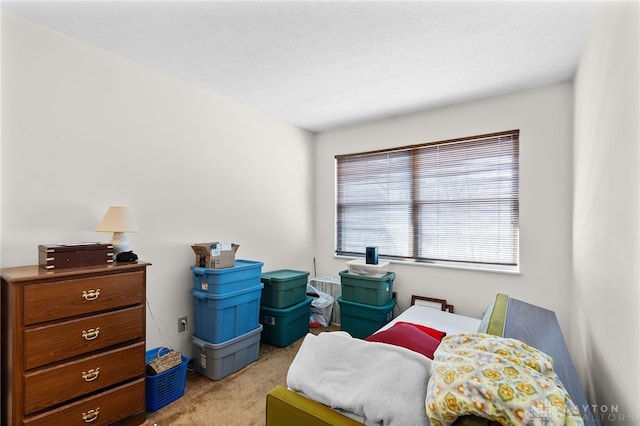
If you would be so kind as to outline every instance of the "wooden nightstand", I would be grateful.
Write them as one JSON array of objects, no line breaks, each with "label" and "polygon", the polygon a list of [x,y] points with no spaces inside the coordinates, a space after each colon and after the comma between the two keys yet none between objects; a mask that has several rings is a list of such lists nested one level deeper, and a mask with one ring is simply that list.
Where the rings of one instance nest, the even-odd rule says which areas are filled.
[{"label": "wooden nightstand", "polygon": [[2,424],[11,425],[27,424],[104,425],[115,423],[137,425],[145,422],[145,402],[146,268],[151,264],[144,262],[130,263],[49,271],[36,265],[1,269],[2,321]]}]

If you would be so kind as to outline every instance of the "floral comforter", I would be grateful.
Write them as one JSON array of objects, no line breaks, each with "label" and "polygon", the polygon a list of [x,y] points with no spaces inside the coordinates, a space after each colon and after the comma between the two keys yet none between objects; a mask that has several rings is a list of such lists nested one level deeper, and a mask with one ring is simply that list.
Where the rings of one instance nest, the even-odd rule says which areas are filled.
[{"label": "floral comforter", "polygon": [[473,415],[496,421],[503,425],[579,425],[583,423],[580,413],[554,371],[552,358],[538,350],[518,340],[477,333],[464,333],[445,337],[435,353],[427,393],[426,403],[427,415],[435,426],[451,425],[459,416]]}]

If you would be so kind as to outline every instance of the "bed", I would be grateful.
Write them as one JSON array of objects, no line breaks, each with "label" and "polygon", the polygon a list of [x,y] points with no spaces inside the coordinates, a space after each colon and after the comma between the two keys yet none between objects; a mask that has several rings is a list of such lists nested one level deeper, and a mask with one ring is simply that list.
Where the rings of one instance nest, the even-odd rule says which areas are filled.
[{"label": "bed", "polygon": [[[532,408],[519,411],[527,416],[521,423],[503,416],[503,411],[489,411],[484,405],[480,411],[464,403],[479,405],[476,391],[469,384],[480,377],[470,371],[454,378],[447,369],[452,360],[464,360],[470,345],[474,348],[505,344],[505,350],[513,352],[512,356],[503,356],[498,362],[508,359],[515,364],[504,371],[508,374],[516,368],[535,366],[534,380],[525,380],[517,399],[537,385],[544,384],[546,389],[558,391],[547,398],[552,404],[559,403],[563,408],[561,417],[556,411],[560,424],[577,424],[598,425],[597,420],[591,411],[567,349],[555,315],[552,311],[511,298],[504,294],[497,294],[481,320],[417,305],[411,307],[366,339],[356,339],[343,332],[329,332],[307,335],[289,369],[287,387],[277,386],[268,393],[266,401],[266,426],[287,425],[363,425],[380,424],[417,425],[446,424],[484,426],[491,424],[530,423]],[[547,418],[541,418],[550,412],[547,407],[543,412],[532,412],[548,424],[554,424]],[[438,339],[438,331],[446,335],[434,346],[432,338]],[[474,349],[469,356],[479,356]],[[447,385],[458,386],[448,390]],[[459,410],[450,412],[451,406]],[[463,396],[462,388],[468,389]]]}]

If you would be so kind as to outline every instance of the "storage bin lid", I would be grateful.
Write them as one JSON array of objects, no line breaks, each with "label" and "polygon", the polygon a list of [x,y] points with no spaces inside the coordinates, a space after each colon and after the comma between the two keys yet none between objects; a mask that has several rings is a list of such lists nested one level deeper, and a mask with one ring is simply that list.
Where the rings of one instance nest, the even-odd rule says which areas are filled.
[{"label": "storage bin lid", "polygon": [[201,274],[205,273],[211,275],[223,275],[236,273],[241,270],[262,268],[264,263],[260,261],[256,261],[240,259],[235,259],[235,264],[233,267],[218,269],[214,269],[208,268],[192,265],[191,268],[193,272]]},{"label": "storage bin lid", "polygon": [[350,301],[342,299],[342,297],[338,297],[337,300],[340,306],[348,306],[360,308],[364,308],[368,310],[381,312],[391,310],[395,308],[396,303],[395,299],[391,299],[389,302],[384,305],[380,306],[372,305]]},{"label": "storage bin lid", "polygon": [[274,308],[266,306],[260,305],[261,316],[264,313],[268,313],[274,316],[286,316],[290,314],[295,311],[304,309],[308,308],[310,311],[311,304],[313,297],[309,296],[305,296],[305,299],[300,302],[288,307],[284,308]]},{"label": "storage bin lid", "polygon": [[199,338],[194,335],[191,336],[193,345],[198,347],[202,350],[219,350],[227,347],[261,333],[263,329],[263,325],[258,323],[258,327],[253,330],[230,339],[220,343],[213,343]]},{"label": "storage bin lid", "polygon": [[285,269],[271,271],[262,273],[262,278],[270,280],[280,281],[284,281],[298,279],[308,277],[309,272],[295,270]]},{"label": "storage bin lid", "polygon": [[220,294],[215,294],[209,293],[192,288],[191,292],[194,297],[201,300],[210,299],[227,299],[236,296],[257,291],[261,291],[264,286],[261,282],[255,286],[249,288],[245,288]]},{"label": "storage bin lid", "polygon": [[360,275],[349,273],[348,270],[338,272],[341,277],[346,277],[350,279],[354,279],[372,281],[376,281],[380,282],[385,281],[393,281],[396,276],[394,272],[387,272],[384,276],[380,277],[375,277]]}]

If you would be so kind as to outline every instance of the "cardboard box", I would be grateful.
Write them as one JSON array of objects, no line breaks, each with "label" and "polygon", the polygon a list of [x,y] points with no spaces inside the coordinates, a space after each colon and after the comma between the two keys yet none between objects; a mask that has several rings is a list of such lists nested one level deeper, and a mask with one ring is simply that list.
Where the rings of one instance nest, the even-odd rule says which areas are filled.
[{"label": "cardboard box", "polygon": [[[209,243],[199,243],[191,246],[195,254],[195,266],[198,266],[213,269],[220,269],[234,267],[235,265],[235,254],[239,247],[239,245],[233,243],[223,244],[216,242]],[[212,250],[212,245],[215,248]]]}]

